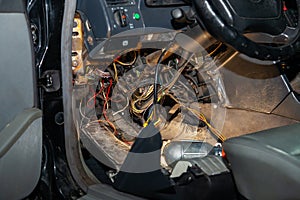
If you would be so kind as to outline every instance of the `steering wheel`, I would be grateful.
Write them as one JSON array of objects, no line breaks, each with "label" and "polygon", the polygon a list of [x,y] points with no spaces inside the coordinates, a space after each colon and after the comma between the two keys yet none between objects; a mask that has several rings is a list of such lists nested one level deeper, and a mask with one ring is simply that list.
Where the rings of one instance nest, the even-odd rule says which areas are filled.
[{"label": "steering wheel", "polygon": [[[296,49],[300,46],[298,39],[300,35],[300,0],[295,0],[296,2],[298,15],[297,20],[297,24],[294,28],[289,24],[285,13],[287,8],[282,0],[193,0],[193,4],[198,15],[200,23],[202,23],[209,33],[217,39],[228,44],[238,51],[251,57],[263,60],[272,60],[274,61],[287,59],[296,53]],[[250,39],[252,35],[254,39]]]}]

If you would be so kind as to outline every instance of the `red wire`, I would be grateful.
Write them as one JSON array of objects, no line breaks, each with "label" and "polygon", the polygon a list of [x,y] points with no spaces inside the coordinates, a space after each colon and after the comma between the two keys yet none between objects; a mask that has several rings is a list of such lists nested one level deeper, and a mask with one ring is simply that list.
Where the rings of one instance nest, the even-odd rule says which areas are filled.
[{"label": "red wire", "polygon": [[[116,128],[111,126],[112,122],[107,118],[109,117],[106,115],[106,111],[108,108],[108,101],[110,100],[109,95],[110,94],[113,83],[112,79],[110,79],[109,82],[110,83],[107,89],[106,95],[106,99],[104,103],[103,110],[103,114],[105,119],[108,123],[114,130],[114,133],[112,133],[116,136],[118,136],[118,134]],[[129,145],[132,145],[127,141],[121,140],[125,143]],[[107,105],[107,109],[106,107]]]},{"label": "red wire", "polygon": [[107,119],[106,112],[106,106],[109,100],[109,95],[112,85],[112,79],[108,80],[110,81],[110,84],[107,89],[106,95],[106,99],[104,105],[103,113],[105,117],[105,118],[107,121],[106,117]]},{"label": "red wire", "polygon": [[[108,107],[106,109],[106,106],[108,106],[109,95],[111,90],[112,84],[113,86],[112,79],[111,79],[109,80],[110,84],[107,89],[106,98],[105,102],[104,103],[103,110],[103,114],[105,118],[105,119],[109,124],[111,123],[106,114],[106,110]],[[115,136],[117,133],[117,132],[115,129],[114,132]]]},{"label": "red wire", "polygon": [[284,12],[288,11],[288,9],[284,1],[283,2],[283,11],[286,11]]},{"label": "red wire", "polygon": [[[93,108],[96,104],[96,97],[103,91],[104,87],[104,82],[102,79],[102,85],[99,91],[100,92],[95,93],[87,102],[87,106],[90,108]],[[94,102],[94,105],[89,104],[89,103],[93,98]]]},{"label": "red wire", "polygon": [[[108,118],[106,114],[106,110],[108,107],[108,101],[112,98],[109,98],[109,95],[111,91],[111,87],[113,86],[113,82],[112,79],[109,79],[109,87],[108,85],[106,93],[105,98],[106,96],[105,101],[103,106],[103,110],[102,112],[105,119],[110,126],[114,129],[114,133],[112,133],[116,136],[118,136],[118,132],[116,128],[111,125],[112,123]],[[102,85],[98,93],[94,95],[94,96],[90,98],[88,102],[92,100],[93,98],[96,104],[96,96],[102,92],[104,88],[104,80],[102,80]],[[121,140],[125,143],[129,145],[131,145],[131,143],[127,141],[125,141]]]}]

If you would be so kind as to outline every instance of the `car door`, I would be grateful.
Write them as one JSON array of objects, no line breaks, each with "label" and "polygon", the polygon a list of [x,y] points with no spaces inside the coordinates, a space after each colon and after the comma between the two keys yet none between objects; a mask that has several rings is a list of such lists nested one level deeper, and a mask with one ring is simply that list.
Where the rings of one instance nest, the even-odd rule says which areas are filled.
[{"label": "car door", "polygon": [[34,57],[32,45],[32,39],[24,3],[22,0],[12,0],[10,1],[0,0],[0,22],[1,26],[0,31],[0,93],[1,97],[0,106],[0,199],[20,199],[29,195],[34,189],[38,182],[40,176],[42,155],[42,111],[36,107],[36,84],[34,64]]}]

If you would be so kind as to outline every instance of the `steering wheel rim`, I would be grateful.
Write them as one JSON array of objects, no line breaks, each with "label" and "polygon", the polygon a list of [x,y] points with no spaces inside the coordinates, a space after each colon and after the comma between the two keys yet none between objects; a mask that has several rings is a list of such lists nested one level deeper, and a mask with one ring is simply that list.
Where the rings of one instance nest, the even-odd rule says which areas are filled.
[{"label": "steering wheel rim", "polygon": [[262,60],[271,60],[275,61],[288,59],[296,53],[296,49],[300,46],[298,39],[300,35],[300,0],[295,0],[297,5],[298,19],[297,26],[295,31],[297,31],[296,35],[292,41],[288,44],[276,47],[266,45],[254,42],[246,37],[232,26],[228,25],[228,24],[222,17],[217,14],[215,6],[208,1],[210,0],[194,0],[193,4],[199,17],[200,23],[202,23],[209,33],[217,39],[231,46],[236,50],[250,57],[256,58]]}]

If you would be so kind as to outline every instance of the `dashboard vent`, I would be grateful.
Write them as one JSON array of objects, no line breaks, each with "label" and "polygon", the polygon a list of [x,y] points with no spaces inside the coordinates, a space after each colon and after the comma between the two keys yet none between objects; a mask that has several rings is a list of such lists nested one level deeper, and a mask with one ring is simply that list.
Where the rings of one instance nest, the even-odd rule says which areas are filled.
[{"label": "dashboard vent", "polygon": [[121,6],[126,5],[132,5],[136,4],[134,2],[134,0],[106,0],[106,4],[109,6],[116,6],[123,5]]}]

